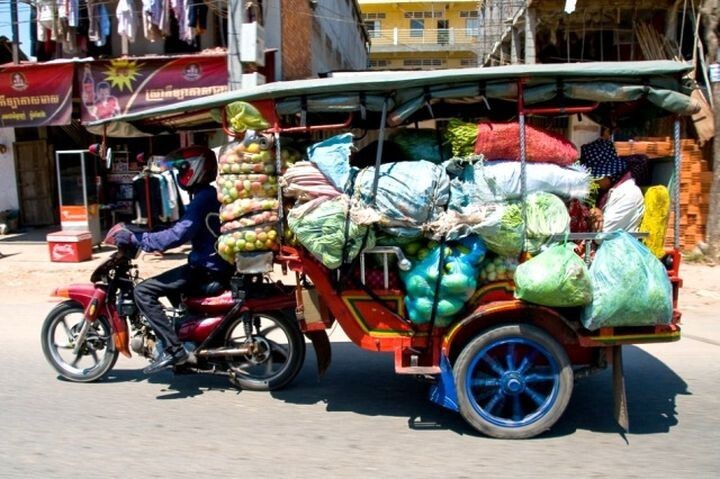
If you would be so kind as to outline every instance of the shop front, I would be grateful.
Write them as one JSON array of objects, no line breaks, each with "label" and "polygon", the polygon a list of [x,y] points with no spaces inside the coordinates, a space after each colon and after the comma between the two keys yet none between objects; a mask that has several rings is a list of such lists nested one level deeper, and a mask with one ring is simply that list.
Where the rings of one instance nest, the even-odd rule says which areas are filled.
[{"label": "shop front", "polygon": [[[90,122],[227,91],[227,57],[223,54],[199,54],[194,55],[144,57],[107,60],[88,59],[47,63],[9,65],[0,67],[0,130],[8,133],[7,157],[0,165],[0,174],[5,182],[17,186],[17,200],[9,197],[6,208],[17,205],[21,227],[57,225],[66,231],[67,221],[73,221],[74,230],[82,221],[96,245],[102,231],[115,221],[132,222],[143,228],[157,228],[173,218],[163,206],[148,205],[146,190],[136,185],[150,174],[158,173],[159,158],[175,148],[195,142],[213,141],[205,134],[188,135],[169,133],[159,135],[135,130],[109,132],[85,127]],[[64,164],[77,156],[86,172],[73,180],[63,180]],[[68,198],[86,198],[79,204],[68,204]],[[102,148],[90,149],[92,144],[100,144]]]}]

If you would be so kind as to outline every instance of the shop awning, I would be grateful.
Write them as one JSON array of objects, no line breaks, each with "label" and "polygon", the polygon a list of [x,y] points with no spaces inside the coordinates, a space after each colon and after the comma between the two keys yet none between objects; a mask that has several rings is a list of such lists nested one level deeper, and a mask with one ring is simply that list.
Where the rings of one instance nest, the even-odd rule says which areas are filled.
[{"label": "shop awning", "polygon": [[[526,105],[536,105],[559,99],[605,102],[625,102],[644,99],[665,112],[682,115],[693,114],[700,107],[690,98],[681,78],[693,68],[690,64],[672,61],[648,61],[643,62],[606,62],[598,63],[518,65],[494,67],[430,71],[390,71],[356,72],[325,78],[272,83],[252,88],[214,95],[116,117],[114,121],[161,126],[177,129],[212,123],[212,109],[224,106],[233,101],[275,100],[276,112],[281,115],[309,112],[379,111],[386,98],[389,102],[388,123],[398,125],[435,100],[461,101],[465,99],[482,97],[510,102],[516,101],[518,80],[524,79],[524,100]],[[102,120],[91,125],[103,125]]]}]

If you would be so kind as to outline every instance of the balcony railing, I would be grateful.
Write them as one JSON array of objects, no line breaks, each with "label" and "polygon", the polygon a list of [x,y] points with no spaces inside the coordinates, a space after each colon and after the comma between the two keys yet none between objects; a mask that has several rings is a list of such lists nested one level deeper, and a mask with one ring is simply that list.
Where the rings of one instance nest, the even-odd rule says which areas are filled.
[{"label": "balcony railing", "polygon": [[373,46],[398,46],[421,45],[469,45],[477,43],[479,30],[477,29],[454,28],[440,29],[406,29],[394,28],[388,29],[374,30],[370,32],[371,42],[371,50]]}]

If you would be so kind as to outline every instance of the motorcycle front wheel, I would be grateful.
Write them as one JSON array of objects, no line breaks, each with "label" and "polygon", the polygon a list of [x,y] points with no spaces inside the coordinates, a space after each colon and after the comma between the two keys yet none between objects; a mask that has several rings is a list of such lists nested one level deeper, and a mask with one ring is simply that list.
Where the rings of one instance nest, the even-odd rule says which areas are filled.
[{"label": "motorcycle front wheel", "polygon": [[118,352],[115,347],[112,337],[112,331],[107,318],[100,316],[92,323],[84,340],[77,353],[74,352],[76,342],[85,321],[83,306],[73,301],[66,301],[56,306],[46,318],[42,326],[41,339],[43,352],[47,360],[63,378],[76,382],[91,382],[99,379],[112,369],[118,357]]},{"label": "motorcycle front wheel", "polygon": [[303,335],[295,318],[287,313],[274,312],[270,313],[253,313],[249,320],[252,332],[248,336],[244,317],[240,316],[229,325],[225,337],[225,346],[229,349],[252,345],[252,352],[226,360],[231,376],[231,382],[236,386],[246,390],[269,391],[280,389],[290,383],[298,374],[304,361],[306,347]]}]

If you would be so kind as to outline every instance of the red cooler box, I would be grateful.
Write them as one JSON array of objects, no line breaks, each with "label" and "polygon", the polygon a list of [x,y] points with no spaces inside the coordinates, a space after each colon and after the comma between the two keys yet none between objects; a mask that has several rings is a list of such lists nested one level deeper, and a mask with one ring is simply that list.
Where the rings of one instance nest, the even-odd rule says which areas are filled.
[{"label": "red cooler box", "polygon": [[92,237],[90,232],[84,231],[61,231],[47,234],[47,239],[51,261],[56,262],[78,262],[91,259],[92,255]]}]

